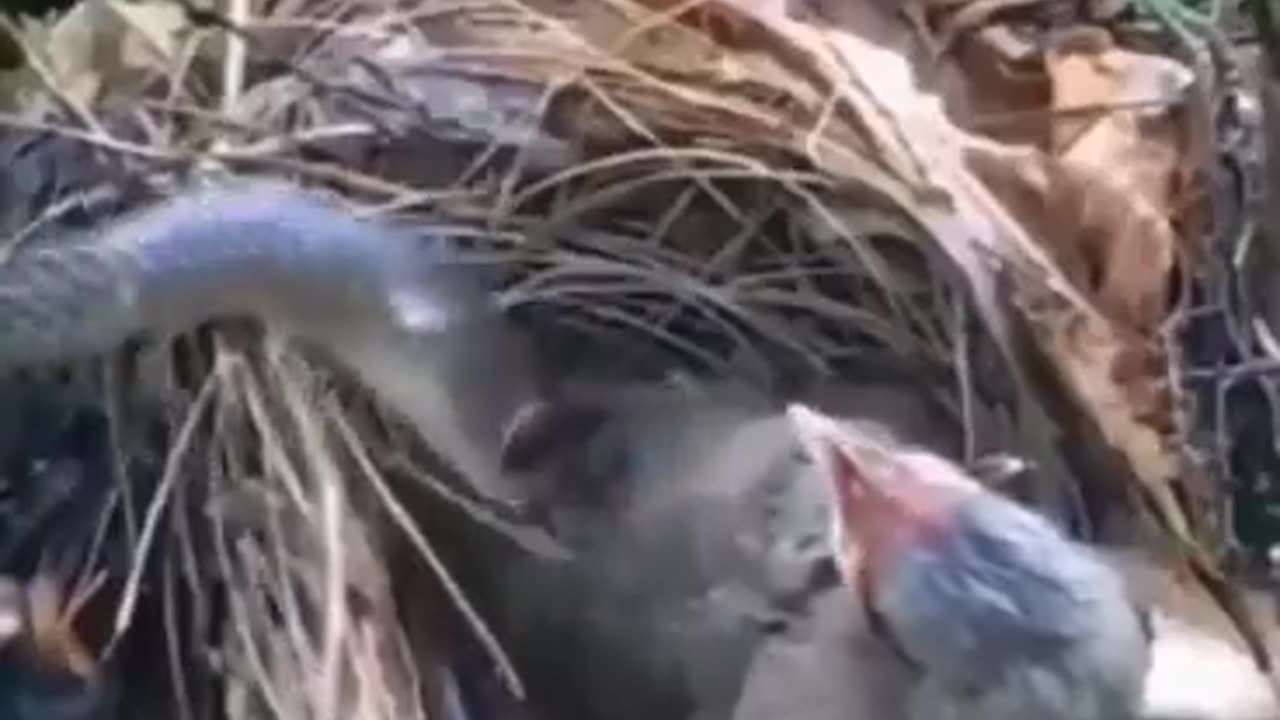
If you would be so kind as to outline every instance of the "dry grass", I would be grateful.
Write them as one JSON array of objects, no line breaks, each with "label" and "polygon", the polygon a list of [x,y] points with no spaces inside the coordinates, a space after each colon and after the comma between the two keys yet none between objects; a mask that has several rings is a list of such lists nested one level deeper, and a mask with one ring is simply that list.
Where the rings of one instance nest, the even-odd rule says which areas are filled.
[{"label": "dry grass", "polygon": [[[884,50],[879,78],[840,64],[853,54],[846,38],[810,33],[761,11],[739,9],[741,48],[715,42],[672,19],[698,2],[646,14],[630,3],[584,1],[561,7],[519,2],[281,2],[272,17],[255,17],[246,0],[230,0],[218,21],[198,27],[173,4],[145,2],[113,44],[121,62],[96,66],[46,29],[13,29],[34,51],[21,109],[0,116],[9,128],[52,131],[112,158],[114,171],[160,183],[188,172],[268,173],[329,186],[362,203],[368,212],[429,213],[471,229],[477,253],[513,275],[505,295],[510,304],[552,311],[581,332],[661,345],[695,366],[769,383],[780,363],[828,373],[897,365],[932,378],[966,431],[968,460],[992,446],[1014,447],[1044,468],[1062,465],[1047,437],[1033,384],[992,382],[996,376],[1022,376],[1008,335],[1012,306],[987,260],[1001,258],[1088,315],[1097,313],[959,158],[966,151],[1002,155],[993,145],[963,142],[913,95],[884,104],[899,69]],[[128,517],[129,501],[117,505],[136,563],[121,593],[114,634],[162,621],[181,717],[204,717],[204,707],[191,696],[200,671],[222,674],[227,714],[235,718],[426,718],[435,639],[406,633],[393,602],[390,577],[427,573],[451,587],[411,509],[399,506],[384,457],[410,462],[414,445],[355,394],[331,391],[333,377],[270,340],[219,339],[187,356],[156,349],[144,374],[114,389],[120,407],[148,406],[168,429],[168,459],[141,517]],[[1020,434],[977,420],[999,415],[990,398],[1003,394],[1029,413]],[[106,34],[124,21],[102,5],[80,20]],[[389,545],[412,546],[418,563],[393,568]],[[162,617],[140,614],[142,594],[161,597]],[[124,437],[117,448],[123,464],[137,444]],[[475,633],[486,639],[481,617],[469,615]],[[208,660],[199,670],[189,664],[192,651]],[[465,609],[457,589],[443,594]],[[487,643],[502,668],[501,647]]]}]

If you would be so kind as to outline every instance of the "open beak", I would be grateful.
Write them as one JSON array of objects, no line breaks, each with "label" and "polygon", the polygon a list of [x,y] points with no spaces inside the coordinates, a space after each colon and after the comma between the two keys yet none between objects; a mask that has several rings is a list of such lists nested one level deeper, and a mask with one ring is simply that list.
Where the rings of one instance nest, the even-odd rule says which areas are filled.
[{"label": "open beak", "polygon": [[852,427],[846,427],[836,420],[805,405],[794,403],[787,407],[787,415],[796,436],[810,459],[816,463],[824,476],[835,484],[834,490],[840,495],[849,494],[854,500],[872,496],[886,497],[893,485],[889,479],[896,469],[891,447],[886,443]]},{"label": "open beak", "polygon": [[944,528],[953,488],[919,472],[901,446],[887,438],[881,438],[852,424],[841,422],[807,406],[793,403],[786,408],[788,419],[799,442],[833,492],[836,508],[834,515],[836,549],[848,581],[874,573],[878,565],[889,559],[894,548],[906,543],[926,540],[930,535]]}]

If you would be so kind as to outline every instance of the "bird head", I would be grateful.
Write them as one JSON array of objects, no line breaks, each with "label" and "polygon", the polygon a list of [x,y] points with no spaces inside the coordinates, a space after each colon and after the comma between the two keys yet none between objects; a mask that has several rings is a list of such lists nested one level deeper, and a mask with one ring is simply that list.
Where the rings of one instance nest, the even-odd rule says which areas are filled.
[{"label": "bird head", "polygon": [[958,717],[1003,720],[1031,717],[1089,720],[1135,717],[1149,656],[1146,635],[1120,577],[1087,548],[1072,541],[1045,518],[986,488],[959,466],[927,451],[913,449],[859,424],[839,420],[801,405],[792,405],[786,410],[795,435],[833,491],[837,543],[835,552],[851,588],[860,594],[873,629],[881,632],[938,689],[938,707],[965,708]]}]

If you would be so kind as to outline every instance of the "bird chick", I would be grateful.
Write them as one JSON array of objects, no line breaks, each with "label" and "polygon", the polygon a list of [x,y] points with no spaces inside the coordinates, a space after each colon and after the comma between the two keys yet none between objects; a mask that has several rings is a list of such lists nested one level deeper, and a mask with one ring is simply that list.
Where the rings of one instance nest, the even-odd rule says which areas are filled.
[{"label": "bird chick", "polygon": [[1072,541],[1043,517],[987,489],[951,463],[931,453],[907,449],[852,424],[841,422],[798,403],[786,410],[794,432],[835,495],[835,548],[846,582],[857,590],[872,621],[922,676],[909,713],[918,720],[1016,720],[1020,719],[1129,720],[1139,716],[1150,651],[1145,625],[1121,578],[1086,547]]}]

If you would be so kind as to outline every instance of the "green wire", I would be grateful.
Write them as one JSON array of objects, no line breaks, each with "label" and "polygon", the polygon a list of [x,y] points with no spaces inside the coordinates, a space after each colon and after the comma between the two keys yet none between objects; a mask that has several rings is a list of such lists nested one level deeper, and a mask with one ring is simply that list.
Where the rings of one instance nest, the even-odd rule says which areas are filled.
[{"label": "green wire", "polygon": [[1195,9],[1189,2],[1183,2],[1179,0],[1139,0],[1139,5],[1158,14],[1163,10],[1169,14],[1178,16],[1182,20],[1195,25],[1217,25],[1221,18],[1223,10],[1223,0],[1209,0],[1207,10],[1203,11]]},{"label": "green wire", "polygon": [[1201,46],[1204,35],[1216,32],[1223,12],[1223,0],[1208,0],[1208,10],[1197,10],[1184,0],[1134,0],[1140,10],[1152,16],[1183,42],[1193,47]]}]

